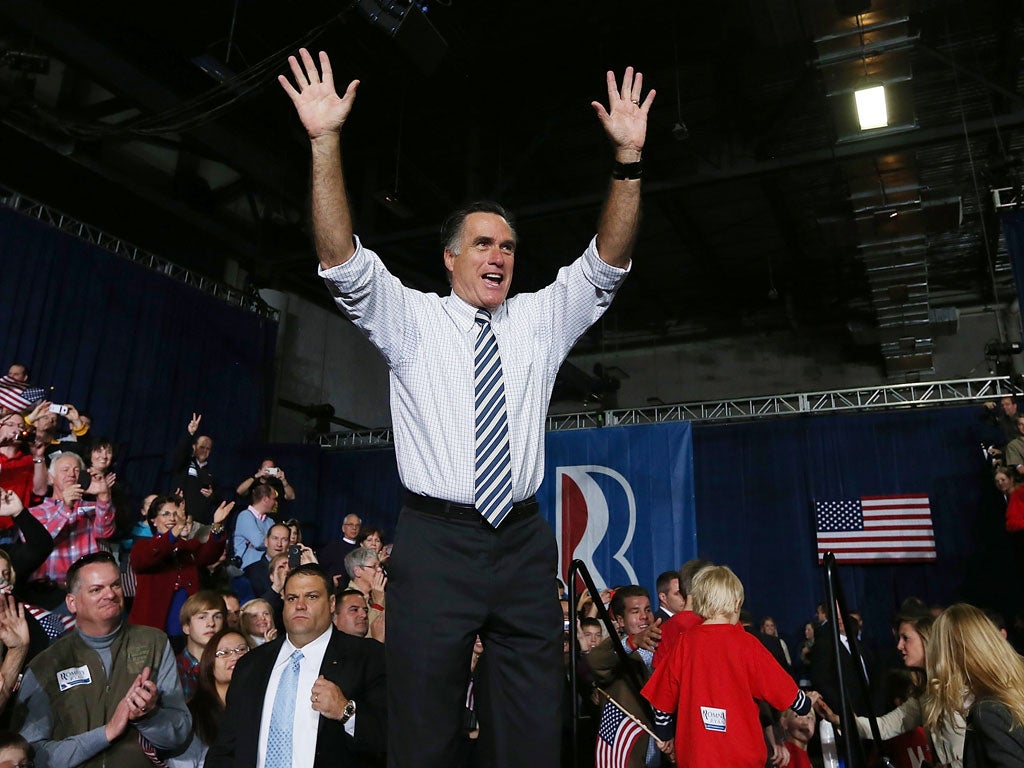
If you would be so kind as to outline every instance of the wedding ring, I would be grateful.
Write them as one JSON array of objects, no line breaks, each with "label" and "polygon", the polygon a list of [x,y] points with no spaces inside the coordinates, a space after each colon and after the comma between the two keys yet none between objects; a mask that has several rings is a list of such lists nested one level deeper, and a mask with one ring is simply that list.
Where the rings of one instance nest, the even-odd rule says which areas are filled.
[{"label": "wedding ring", "polygon": [[638,99],[632,99],[631,102],[635,105],[639,106],[640,102]]}]

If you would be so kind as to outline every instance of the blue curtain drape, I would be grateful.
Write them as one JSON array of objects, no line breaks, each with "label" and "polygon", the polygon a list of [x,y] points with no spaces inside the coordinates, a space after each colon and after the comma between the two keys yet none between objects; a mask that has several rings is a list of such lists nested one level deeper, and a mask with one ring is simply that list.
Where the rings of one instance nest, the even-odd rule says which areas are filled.
[{"label": "blue curtain drape", "polygon": [[214,438],[213,472],[226,491],[251,471],[238,451],[265,442],[267,402],[271,389],[276,323],[256,316],[10,210],[1,209],[0,220],[0,360],[4,374],[13,361],[30,365],[32,384],[52,387],[55,402],[71,402],[92,416],[95,435],[117,436],[119,475],[135,496],[167,488],[170,451],[183,433],[192,411],[204,414],[201,430]]},{"label": "blue curtain drape", "polygon": [[980,419],[980,405],[873,413],[810,416],[732,425],[698,425],[694,431],[698,545],[701,556],[732,566],[746,586],[746,607],[756,615],[771,613],[795,637],[823,596],[822,572],[817,563],[813,500],[856,499],[862,496],[927,493],[930,499],[938,553],[936,564],[841,566],[848,601],[862,609],[875,637],[889,637],[887,625],[900,602],[911,594],[932,603],[965,600],[1002,609],[1015,601],[1010,552],[1002,526],[1004,505],[978,447],[992,428]]},{"label": "blue curtain drape", "polygon": [[[902,599],[912,595],[933,603],[964,600],[1004,610],[1018,600],[1012,574],[1012,557],[1003,528],[1003,504],[980,453],[979,443],[992,437],[979,405],[872,413],[809,416],[729,425],[696,425],[693,430],[697,544],[699,555],[732,567],[746,584],[746,607],[757,616],[772,613],[795,649],[799,633],[823,595],[822,571],[817,563],[813,500],[856,498],[861,496],[925,493],[930,497],[939,558],[936,563],[841,567],[847,598],[864,612],[868,637],[885,646],[890,643],[888,623]],[[366,521],[392,532],[401,500],[393,451],[334,452],[322,455],[318,517],[323,540],[337,539],[342,516],[355,511]],[[678,567],[681,563],[652,563],[655,571]]]}]

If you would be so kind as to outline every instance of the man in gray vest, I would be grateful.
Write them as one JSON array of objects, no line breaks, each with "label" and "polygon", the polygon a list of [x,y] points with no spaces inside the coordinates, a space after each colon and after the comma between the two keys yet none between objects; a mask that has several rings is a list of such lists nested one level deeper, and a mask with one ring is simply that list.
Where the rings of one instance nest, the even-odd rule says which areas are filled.
[{"label": "man in gray vest", "polygon": [[40,765],[61,766],[115,765],[119,768],[151,768],[158,749],[172,751],[184,745],[190,737],[191,719],[175,669],[175,658],[165,634],[150,627],[128,624],[124,618],[121,575],[111,554],[99,551],[79,559],[68,569],[66,605],[77,618],[77,628],[34,658],[27,669],[18,697],[13,721],[24,737],[35,747]]}]

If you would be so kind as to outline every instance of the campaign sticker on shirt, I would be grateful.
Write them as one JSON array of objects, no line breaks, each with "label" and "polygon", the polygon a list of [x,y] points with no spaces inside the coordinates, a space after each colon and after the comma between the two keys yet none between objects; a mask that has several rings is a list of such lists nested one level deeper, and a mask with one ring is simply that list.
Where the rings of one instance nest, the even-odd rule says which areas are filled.
[{"label": "campaign sticker on shirt", "polygon": [[87,664],[79,667],[73,667],[58,671],[56,675],[59,686],[59,690],[62,692],[79,685],[91,684],[91,675]]},{"label": "campaign sticker on shirt", "polygon": [[702,706],[700,709],[703,722],[706,729],[713,731],[726,732],[726,709],[706,707]]},{"label": "campaign sticker on shirt", "polygon": [[189,466],[188,469],[188,475],[191,477],[198,477],[198,470],[193,466]]}]

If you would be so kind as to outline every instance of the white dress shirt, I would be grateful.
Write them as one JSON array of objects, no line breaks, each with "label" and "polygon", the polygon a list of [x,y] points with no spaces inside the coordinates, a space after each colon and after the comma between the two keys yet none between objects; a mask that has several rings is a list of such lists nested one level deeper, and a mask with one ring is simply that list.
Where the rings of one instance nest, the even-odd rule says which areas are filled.
[{"label": "white dress shirt", "polygon": [[[311,693],[312,687],[318,678],[331,635],[332,626],[320,636],[300,649],[303,655],[301,660],[296,694],[292,736],[293,757],[292,768],[312,768],[315,758],[317,737],[321,714],[312,708]],[[296,648],[286,636],[279,652],[270,676],[265,694],[259,734],[257,767],[262,768],[265,764],[268,737],[274,701],[282,674]],[[355,721],[355,715],[345,723],[345,730],[354,737]]]},{"label": "white dress shirt", "polygon": [[[407,288],[389,272],[379,257],[356,240],[356,252],[346,263],[320,272],[339,307],[382,353],[390,369],[392,415],[398,468],[403,485],[411,492],[465,504],[475,502],[474,344],[478,329],[475,320],[476,309],[453,293],[444,298]],[[628,272],[601,261],[594,238],[580,258],[559,270],[555,282],[540,291],[511,297],[492,313],[491,325],[501,355],[508,419],[514,502],[535,494],[543,479],[545,418],[557,372],[577,339],[603,315]]]}]

